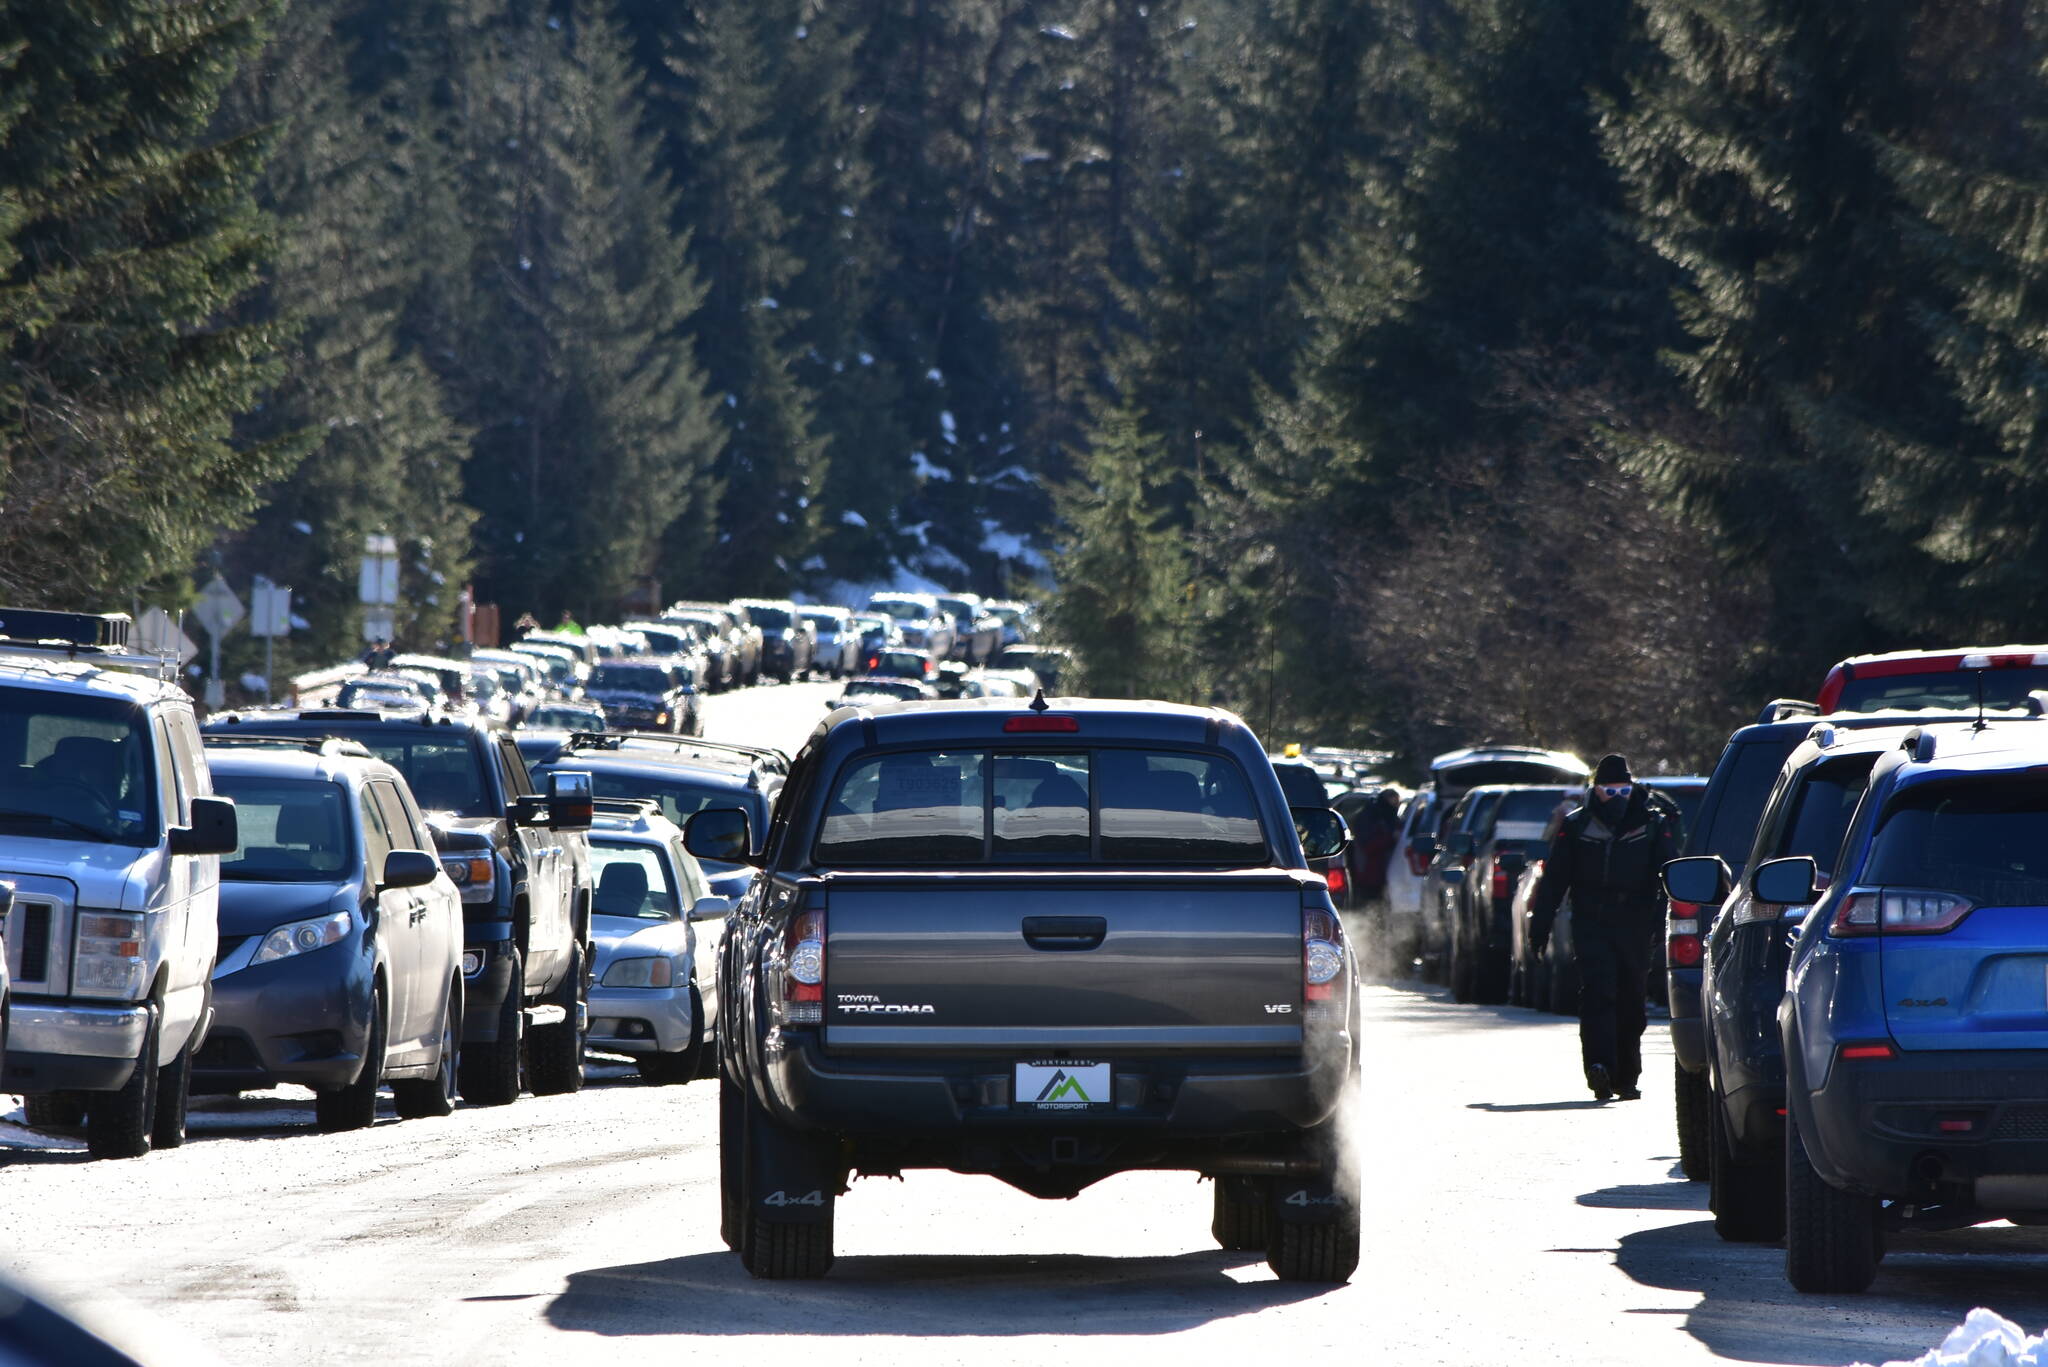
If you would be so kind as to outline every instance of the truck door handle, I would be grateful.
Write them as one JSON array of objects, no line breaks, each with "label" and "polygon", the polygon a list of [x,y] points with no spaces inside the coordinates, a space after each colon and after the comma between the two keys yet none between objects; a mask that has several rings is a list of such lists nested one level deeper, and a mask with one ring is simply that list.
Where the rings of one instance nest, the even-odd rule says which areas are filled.
[{"label": "truck door handle", "polygon": [[1028,945],[1036,949],[1051,951],[1089,950],[1098,947],[1105,939],[1107,927],[1106,918],[1083,916],[1032,916],[1022,919],[1022,934]]}]

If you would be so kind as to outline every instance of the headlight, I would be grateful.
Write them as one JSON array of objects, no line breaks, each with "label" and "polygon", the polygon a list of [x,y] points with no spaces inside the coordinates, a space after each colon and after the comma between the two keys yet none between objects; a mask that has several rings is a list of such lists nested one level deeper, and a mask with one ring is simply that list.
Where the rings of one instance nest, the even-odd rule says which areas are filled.
[{"label": "headlight", "polygon": [[81,910],[77,920],[74,990],[78,995],[130,1001],[140,1000],[146,989],[147,963],[144,957],[145,920],[141,914]]},{"label": "headlight", "polygon": [[668,957],[636,957],[614,961],[608,968],[602,981],[604,986],[631,988],[664,988],[673,984],[673,963]]},{"label": "headlight", "polygon": [[252,966],[310,952],[338,942],[347,936],[352,923],[352,914],[346,909],[326,916],[287,924],[269,931],[251,961]]},{"label": "headlight", "polygon": [[670,714],[665,710],[656,713],[655,720],[657,725],[667,725],[670,720]]},{"label": "headlight", "polygon": [[442,867],[457,887],[464,903],[487,903],[493,900],[495,892],[494,860],[487,853],[462,853],[453,855],[444,855],[441,860]]},{"label": "headlight", "polygon": [[466,977],[474,977],[482,970],[486,957],[482,951],[472,950],[467,950],[462,954],[461,965],[461,972]]}]

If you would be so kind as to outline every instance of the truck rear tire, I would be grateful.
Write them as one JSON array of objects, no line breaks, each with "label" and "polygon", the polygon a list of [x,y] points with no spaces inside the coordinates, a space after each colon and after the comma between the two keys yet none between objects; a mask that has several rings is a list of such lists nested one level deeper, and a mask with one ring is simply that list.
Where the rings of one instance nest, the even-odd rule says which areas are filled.
[{"label": "truck rear tire", "polygon": [[520,997],[524,968],[516,950],[511,952],[510,976],[511,992],[500,1007],[495,1040],[462,1047],[458,1069],[458,1088],[464,1101],[481,1106],[499,1106],[512,1103],[519,1097],[524,1018]]},{"label": "truck rear tire", "polygon": [[1233,1251],[1264,1251],[1271,1242],[1270,1204],[1272,1197],[1270,1180],[1243,1176],[1220,1176],[1214,1180],[1212,1235],[1220,1248]]},{"label": "truck rear tire", "polygon": [[1787,1113],[1785,1199],[1786,1279],[1799,1292],[1817,1294],[1852,1294],[1864,1292],[1874,1281],[1882,1255],[1882,1234],[1878,1225],[1879,1202],[1874,1198],[1849,1193],[1829,1185],[1812,1166],[1794,1117]]},{"label": "truck rear tire", "polygon": [[128,1081],[117,1091],[92,1094],[87,1104],[85,1123],[88,1152],[95,1158],[140,1158],[150,1151],[155,1115],[161,1017],[153,1003],[146,1008],[147,1024],[135,1066]]},{"label": "truck rear tire", "polygon": [[1736,1153],[1726,1130],[1723,1103],[1710,1085],[1708,1097],[1710,1138],[1709,1161],[1709,1204],[1718,1236],[1728,1242],[1773,1242],[1784,1236],[1786,1214],[1784,1180],[1785,1168],[1781,1162],[1761,1162]]},{"label": "truck rear tire", "polygon": [[88,1105],[83,1095],[75,1092],[57,1092],[53,1093],[23,1096],[24,1120],[30,1128],[49,1130],[75,1129],[84,1124]]},{"label": "truck rear tire", "polygon": [[370,1031],[364,1047],[360,1069],[355,1079],[340,1088],[315,1090],[316,1127],[323,1133],[334,1133],[369,1128],[375,1121],[377,1097],[385,1061],[387,1030],[385,1019],[384,994],[381,987],[373,989],[370,1007]]},{"label": "truck rear tire", "polygon": [[1707,1180],[1710,1174],[1708,1119],[1712,1099],[1705,1070],[1690,1071],[1674,1060],[1674,1105],[1680,1169],[1689,1181]]},{"label": "truck rear tire", "polygon": [[585,985],[585,959],[580,945],[572,950],[569,978],[565,988],[564,1017],[560,1022],[534,1028],[528,1040],[528,1051],[532,1091],[537,1095],[563,1095],[581,1091],[585,1080],[584,1048],[587,1029],[587,989]]},{"label": "truck rear tire", "polygon": [[1319,1283],[1346,1283],[1355,1270],[1360,1256],[1360,1215],[1354,1203],[1330,1223],[1316,1224],[1274,1220],[1267,1250],[1267,1263],[1280,1280]]},{"label": "truck rear tire", "polygon": [[742,1244],[741,1191],[742,1154],[744,1141],[743,1093],[721,1073],[719,1080],[720,1231],[721,1239],[729,1249],[739,1253]]}]

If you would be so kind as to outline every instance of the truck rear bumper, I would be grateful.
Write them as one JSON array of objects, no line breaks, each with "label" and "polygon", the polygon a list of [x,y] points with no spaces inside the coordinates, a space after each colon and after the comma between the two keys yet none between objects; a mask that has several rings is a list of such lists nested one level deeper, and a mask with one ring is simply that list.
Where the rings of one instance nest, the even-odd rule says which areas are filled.
[{"label": "truck rear bumper", "polygon": [[1111,1063],[1113,1098],[1099,1109],[1055,1111],[1017,1104],[1011,1094],[1016,1058],[965,1057],[943,1062],[826,1055],[813,1038],[784,1037],[768,1041],[767,1058],[772,1107],[783,1122],[799,1128],[892,1135],[959,1131],[1133,1130],[1193,1137],[1275,1133],[1302,1130],[1328,1120],[1349,1076],[1348,1040],[1312,1055],[1096,1058]]},{"label": "truck rear bumper", "polygon": [[11,1005],[5,1068],[0,1083],[29,1092],[64,1090],[116,1090],[127,1082],[148,1030],[148,1008],[141,1006],[94,1007],[17,1001]]}]

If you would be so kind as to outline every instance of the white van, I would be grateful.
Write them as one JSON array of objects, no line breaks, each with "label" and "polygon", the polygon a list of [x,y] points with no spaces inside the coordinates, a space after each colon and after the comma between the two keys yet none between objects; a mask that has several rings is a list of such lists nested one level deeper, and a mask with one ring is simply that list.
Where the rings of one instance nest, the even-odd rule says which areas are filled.
[{"label": "white van", "polygon": [[0,1091],[24,1094],[31,1125],[83,1125],[89,1149],[96,1157],[132,1157],[183,1142],[190,1064],[210,1022],[209,983],[217,946],[218,859],[238,844],[234,804],[213,795],[193,709],[161,659],[127,652],[128,618],[0,609],[0,879],[16,890],[3,937],[13,997]]}]

